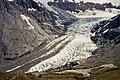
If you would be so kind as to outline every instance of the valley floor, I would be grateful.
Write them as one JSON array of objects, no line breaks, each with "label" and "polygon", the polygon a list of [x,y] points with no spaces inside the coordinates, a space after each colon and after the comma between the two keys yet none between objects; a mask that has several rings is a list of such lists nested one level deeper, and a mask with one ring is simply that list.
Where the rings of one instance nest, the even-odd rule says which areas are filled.
[{"label": "valley floor", "polygon": [[115,63],[113,64],[117,67],[99,67],[101,66],[94,68],[93,67],[89,73],[91,75],[87,76],[85,75],[80,71],[82,70],[66,70],[58,72],[44,72],[46,73],[42,72],[44,73],[40,72],[42,73],[38,72],[30,73],[14,72],[8,72],[10,73],[4,72],[0,72],[0,80],[120,80],[120,62],[117,62],[117,64]]}]

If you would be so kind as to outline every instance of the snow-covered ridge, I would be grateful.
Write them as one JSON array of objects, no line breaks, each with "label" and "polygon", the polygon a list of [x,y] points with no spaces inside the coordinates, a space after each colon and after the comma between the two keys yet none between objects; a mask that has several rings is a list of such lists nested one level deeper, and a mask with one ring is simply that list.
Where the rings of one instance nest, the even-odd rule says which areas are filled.
[{"label": "snow-covered ridge", "polygon": [[93,10],[87,10],[84,12],[80,11],[79,13],[72,12],[72,13],[68,11],[66,11],[77,17],[78,18],[89,18],[94,17],[92,18],[97,17],[109,17],[110,18],[116,16],[118,13],[119,15],[119,10],[113,10],[113,12],[110,12],[109,9],[106,9],[106,11],[96,10],[97,9]]}]

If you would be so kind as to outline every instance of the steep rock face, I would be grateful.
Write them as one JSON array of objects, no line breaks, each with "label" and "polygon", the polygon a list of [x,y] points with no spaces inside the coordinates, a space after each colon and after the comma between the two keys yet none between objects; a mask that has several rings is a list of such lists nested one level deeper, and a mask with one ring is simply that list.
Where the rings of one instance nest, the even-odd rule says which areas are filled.
[{"label": "steep rock face", "polygon": [[13,0],[15,1],[0,0],[0,58],[11,59],[13,59],[22,55],[32,49],[33,49],[39,45],[46,40],[50,40],[50,39],[54,38],[54,35],[58,35],[63,33],[64,29],[64,27],[57,26],[53,26],[53,24],[55,24],[51,17],[51,13],[43,7],[43,5],[39,3],[39,4],[34,2],[33,0]]},{"label": "steep rock face", "polygon": [[86,62],[93,64],[93,65],[97,65],[109,63],[113,63],[117,61],[117,62],[120,61],[120,15],[118,15],[108,20],[104,21],[101,22],[94,27],[91,31],[91,33],[93,33],[91,37],[92,41],[99,47],[93,52],[93,56],[92,56],[86,60],[88,61]]},{"label": "steep rock face", "polygon": [[[52,6],[50,7],[59,13],[59,14],[55,16],[60,16],[58,18],[59,23],[65,24],[63,25],[69,25],[74,22],[78,20],[77,17],[76,17],[73,15],[67,12],[66,11],[56,7]],[[59,20],[63,20],[61,22]]]},{"label": "steep rock face", "polygon": [[114,43],[115,45],[119,44],[120,40],[119,41],[120,37],[120,15],[118,15],[108,20],[104,21],[101,22],[94,27],[91,31],[93,34],[91,37],[91,38],[93,41],[94,42],[100,45],[102,45],[103,43],[103,45],[107,43]]}]

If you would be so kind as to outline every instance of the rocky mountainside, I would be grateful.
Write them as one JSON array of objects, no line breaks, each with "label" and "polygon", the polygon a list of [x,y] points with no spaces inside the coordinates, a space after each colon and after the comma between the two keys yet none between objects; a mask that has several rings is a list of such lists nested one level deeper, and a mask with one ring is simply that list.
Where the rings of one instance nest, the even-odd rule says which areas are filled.
[{"label": "rocky mountainside", "polygon": [[103,21],[94,26],[92,30],[91,31],[92,35],[91,36],[92,41],[96,44],[97,44],[98,48],[99,49],[97,49],[93,52],[94,56],[90,57],[91,58],[87,60],[89,61],[93,61],[92,62],[96,64],[94,65],[101,63],[111,63],[120,61],[120,54],[119,56],[120,48],[120,14],[108,20]]},{"label": "rocky mountainside", "polygon": [[91,38],[94,42],[99,44],[102,45],[103,43],[103,45],[107,43],[113,43],[114,41],[114,45],[115,45],[119,44],[120,30],[119,32],[120,25],[120,21],[119,23],[120,19],[120,15],[118,15],[108,20],[100,22],[99,24],[95,25],[95,27],[90,31],[94,34],[91,36]]},{"label": "rocky mountainside", "polygon": [[120,9],[120,5],[116,7],[118,8],[116,9]]},{"label": "rocky mountainside", "polygon": [[62,34],[64,31],[64,26],[57,25],[54,18],[53,12],[48,11],[41,3],[37,3],[32,0],[0,0],[0,59],[13,59],[23,55],[30,50],[32,50],[36,47],[43,43],[43,42],[52,40],[53,39],[58,35]]},{"label": "rocky mountainside", "polygon": [[64,2],[61,0],[54,0],[54,2],[51,2],[47,3],[51,6],[54,6],[58,8],[72,12],[80,13],[78,12],[82,11],[83,11],[83,12],[87,10],[91,10],[95,8],[95,9],[100,10],[105,10],[107,8],[116,8],[116,6],[114,6],[110,3],[101,4],[97,3],[87,2],[82,1],[78,3],[74,2],[75,1],[71,2],[70,2],[66,0]]}]

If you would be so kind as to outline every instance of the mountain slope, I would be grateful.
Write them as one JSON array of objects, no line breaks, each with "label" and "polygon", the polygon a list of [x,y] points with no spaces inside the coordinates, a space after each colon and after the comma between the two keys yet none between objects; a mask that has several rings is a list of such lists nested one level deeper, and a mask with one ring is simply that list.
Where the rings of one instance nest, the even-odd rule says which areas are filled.
[{"label": "mountain slope", "polygon": [[25,54],[27,52],[30,50],[31,50],[38,46],[46,40],[48,41],[52,39],[54,39],[55,35],[59,35],[63,33],[64,31],[64,27],[62,26],[55,26],[55,24],[56,24],[52,18],[52,13],[47,10],[43,5],[39,3],[39,4],[35,2],[32,0],[13,0],[15,1],[0,0],[0,35],[0,48],[1,46],[0,54],[0,58],[9,59],[13,59]]}]

